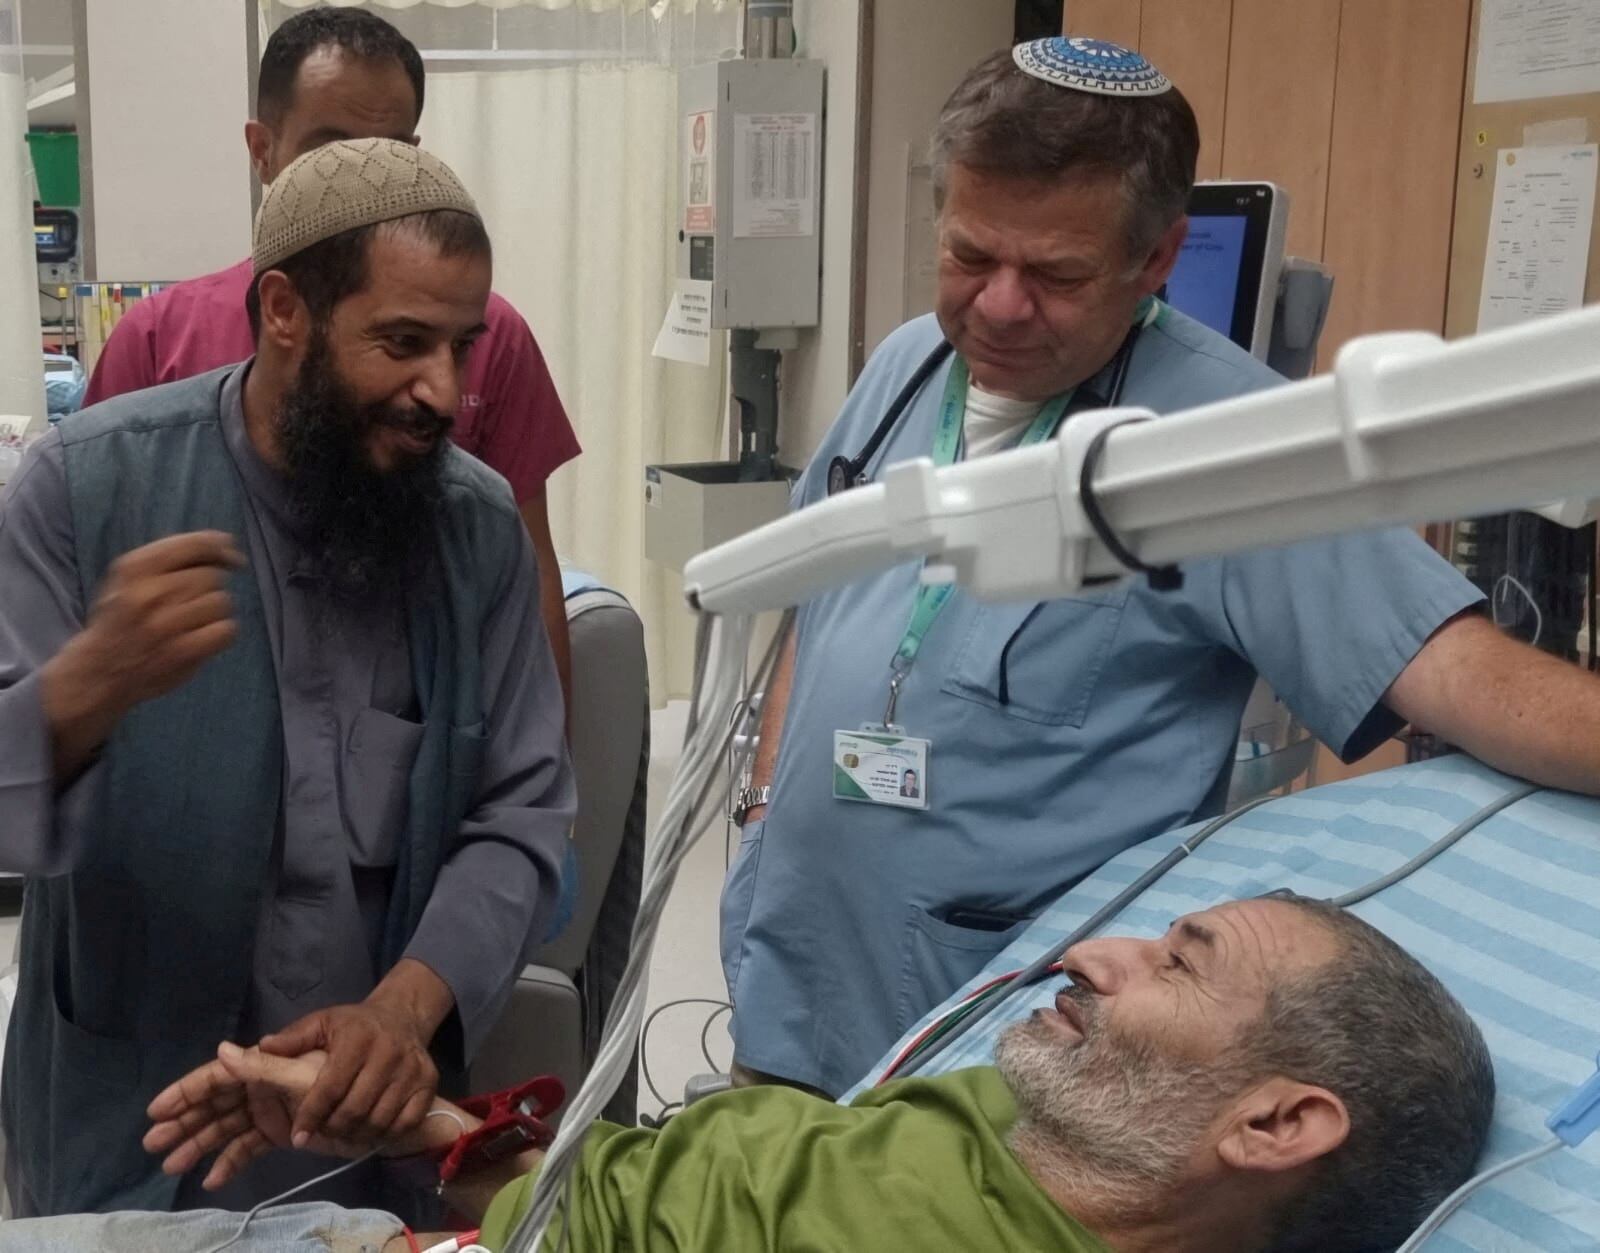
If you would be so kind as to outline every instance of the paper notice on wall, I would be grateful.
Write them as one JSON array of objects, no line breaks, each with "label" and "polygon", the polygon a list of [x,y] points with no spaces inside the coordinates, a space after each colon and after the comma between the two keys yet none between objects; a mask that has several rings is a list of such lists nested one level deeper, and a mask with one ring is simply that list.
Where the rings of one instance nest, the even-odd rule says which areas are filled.
[{"label": "paper notice on wall", "polygon": [[1600,92],[1600,5],[1591,0],[1483,0],[1473,100],[1478,103]]},{"label": "paper notice on wall", "polygon": [[687,114],[685,119],[684,152],[685,156],[684,201],[685,207],[684,230],[693,233],[711,232],[715,225],[715,113],[706,111]]},{"label": "paper notice on wall", "polygon": [[712,282],[681,279],[676,285],[667,311],[653,348],[653,355],[663,359],[701,366],[710,365]]},{"label": "paper notice on wall", "polygon": [[1501,150],[1498,156],[1477,329],[1482,332],[1582,306],[1596,193],[1597,144],[1571,146],[1531,147]]},{"label": "paper notice on wall", "polygon": [[733,213],[735,238],[806,237],[815,233],[818,174],[817,114],[811,113],[775,113],[771,114],[736,114],[734,128]]}]

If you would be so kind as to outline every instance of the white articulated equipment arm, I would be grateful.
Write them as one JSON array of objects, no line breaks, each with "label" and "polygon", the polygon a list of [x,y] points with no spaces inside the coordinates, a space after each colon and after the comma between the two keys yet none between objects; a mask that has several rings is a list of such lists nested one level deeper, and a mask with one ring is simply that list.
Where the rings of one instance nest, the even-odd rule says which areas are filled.
[{"label": "white articulated equipment arm", "polygon": [[[1108,436],[1093,476],[1095,497],[1114,535],[1144,563],[1157,565],[1376,527],[1493,512],[1561,498],[1600,496],[1600,306],[1451,343],[1420,333],[1381,334],[1352,341],[1340,353],[1332,374],[1125,426]],[[906,560],[926,558],[926,581],[956,581],[984,600],[1031,600],[1071,594],[1085,581],[1124,573],[1088,523],[1078,496],[1084,457],[1100,429],[1153,414],[1121,408],[1078,415],[1054,441],[940,469],[924,458],[891,467],[873,484],[830,498],[702,554],[685,567],[685,586],[691,605],[709,613],[753,612],[797,604],[825,589]]]}]

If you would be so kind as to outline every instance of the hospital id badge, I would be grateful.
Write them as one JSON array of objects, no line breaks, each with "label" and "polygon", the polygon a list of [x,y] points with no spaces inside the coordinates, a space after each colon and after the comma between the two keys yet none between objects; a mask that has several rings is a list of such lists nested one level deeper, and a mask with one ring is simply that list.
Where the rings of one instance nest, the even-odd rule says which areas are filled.
[{"label": "hospital id badge", "polygon": [[833,795],[836,799],[922,810],[927,810],[927,768],[931,741],[876,730],[850,732],[841,730],[834,733],[833,771]]}]

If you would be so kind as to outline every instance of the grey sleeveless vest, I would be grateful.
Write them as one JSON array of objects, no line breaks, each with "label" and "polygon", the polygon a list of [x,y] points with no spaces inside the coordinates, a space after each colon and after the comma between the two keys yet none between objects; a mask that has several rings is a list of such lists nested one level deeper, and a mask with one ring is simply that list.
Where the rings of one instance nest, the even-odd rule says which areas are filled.
[{"label": "grey sleeveless vest", "polygon": [[[205,1060],[235,1031],[250,977],[259,904],[267,882],[281,789],[282,739],[275,672],[254,571],[230,580],[240,637],[181,688],[133,709],[104,745],[99,766],[73,786],[93,790],[75,802],[88,817],[92,851],[70,873],[26,885],[20,985],[8,1035],[0,1102],[10,1152],[40,1213],[171,1208],[177,1185],[141,1147],[147,1103],[165,1086]],[[453,447],[447,450],[435,577],[414,595],[408,611],[413,672],[425,730],[410,780],[409,809],[385,931],[382,969],[398,960],[421,915],[450,842],[474,802],[485,741],[478,645],[481,624],[512,564],[521,524],[504,482]],[[85,607],[118,555],[164,536],[207,528],[231,532],[245,551],[244,489],[225,444],[218,397],[231,368],[112,400],[71,417],[60,429]]]}]

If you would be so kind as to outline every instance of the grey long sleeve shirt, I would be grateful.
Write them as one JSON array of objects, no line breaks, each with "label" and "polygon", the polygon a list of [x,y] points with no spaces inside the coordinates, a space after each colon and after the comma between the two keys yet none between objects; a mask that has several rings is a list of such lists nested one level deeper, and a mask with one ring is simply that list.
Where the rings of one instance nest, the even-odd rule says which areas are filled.
[{"label": "grey long sleeve shirt", "polygon": [[[377,953],[407,802],[407,779],[421,736],[403,611],[397,603],[349,609],[322,595],[286,509],[285,483],[256,456],[245,432],[241,395],[246,366],[232,374],[222,392],[222,426],[247,492],[248,557],[260,588],[275,662],[285,742],[284,778],[269,888],[263,899],[243,1038],[270,1032],[317,1008],[361,1000],[378,982]],[[531,938],[540,937],[554,913],[563,854],[576,801],[565,745],[561,688],[542,625],[532,546],[524,540],[509,591],[491,613],[480,639],[488,739],[477,805],[455,838],[406,955],[426,963],[454,993],[465,1056],[470,1057],[502,1008]],[[40,695],[39,670],[82,627],[95,590],[80,586],[59,436],[51,433],[32,448],[0,503],[0,869],[32,875],[63,874],[81,861],[96,839],[73,802],[94,786],[94,768],[58,794]]]}]

